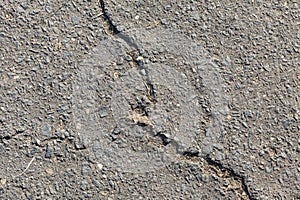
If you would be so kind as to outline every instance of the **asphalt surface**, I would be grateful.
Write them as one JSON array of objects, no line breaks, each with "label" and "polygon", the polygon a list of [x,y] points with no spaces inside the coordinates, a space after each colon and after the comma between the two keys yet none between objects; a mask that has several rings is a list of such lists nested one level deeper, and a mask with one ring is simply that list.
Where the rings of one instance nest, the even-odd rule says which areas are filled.
[{"label": "asphalt surface", "polygon": [[89,0],[81,1],[19,1],[5,0],[0,3],[0,158],[0,199],[300,199],[300,125],[299,120],[300,110],[300,64],[300,6],[298,1],[217,1],[102,1]]}]

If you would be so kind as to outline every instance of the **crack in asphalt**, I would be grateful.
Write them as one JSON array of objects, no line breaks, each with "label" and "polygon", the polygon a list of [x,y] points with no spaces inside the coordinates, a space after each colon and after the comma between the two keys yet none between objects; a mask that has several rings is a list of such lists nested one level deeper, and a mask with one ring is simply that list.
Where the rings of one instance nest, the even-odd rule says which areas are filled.
[{"label": "crack in asphalt", "polygon": [[[106,9],[104,0],[99,0],[103,15],[102,15],[104,20],[108,23],[108,28],[113,36],[117,36],[127,43],[127,45],[134,48],[138,53],[136,57],[140,55],[141,55],[140,50],[137,44],[134,43],[130,37],[118,30],[109,16]],[[183,146],[177,141],[173,139],[169,138],[168,137],[169,141],[167,143],[166,140],[166,136],[162,133],[154,133],[153,129],[151,127],[151,131],[153,135],[153,136],[157,136],[161,138],[162,141],[165,146],[169,144],[173,145],[176,149],[176,153],[184,156],[185,155],[189,155],[189,153],[185,151],[182,150]],[[147,67],[145,67],[143,62],[135,58],[133,58],[133,60],[134,64],[142,70],[145,70],[146,74],[146,83],[149,88],[152,88],[152,93],[153,91],[153,85],[149,77],[149,75]],[[150,94],[153,98],[152,102],[155,104],[156,102],[154,93]]]},{"label": "crack in asphalt", "polygon": [[[169,145],[169,144],[173,145],[176,149],[177,153],[185,157],[190,158],[195,157],[204,159],[208,165],[215,167],[220,170],[225,171],[233,178],[241,183],[242,187],[242,189],[245,193],[249,200],[253,200],[254,198],[251,194],[248,187],[246,183],[245,177],[241,175],[236,172],[231,168],[226,167],[221,163],[214,160],[209,156],[209,154],[205,156],[201,156],[198,151],[188,150],[186,150],[182,151],[182,145],[177,141],[173,139],[167,138],[164,134],[160,133],[154,134],[154,136],[156,136],[160,137],[164,145]],[[118,29],[114,24],[107,11],[104,0],[99,0],[100,6],[102,10],[103,16],[104,21],[108,23],[108,29],[112,35],[117,36],[127,43],[128,45],[132,47],[141,55],[138,45],[134,43],[130,37],[118,30]],[[138,59],[133,59],[134,64],[147,72],[147,68],[143,66],[143,62],[136,60]],[[152,84],[148,77],[148,72],[147,74],[147,84]]]},{"label": "crack in asphalt", "polygon": [[103,15],[104,20],[107,22],[108,22],[109,26],[109,30],[115,35],[115,34],[119,34],[120,32],[113,23],[109,16],[109,14],[108,14],[106,9],[104,0],[99,0],[100,5]]},{"label": "crack in asphalt", "polygon": [[117,29],[117,28],[113,23],[111,19],[108,14],[106,9],[104,0],[99,0],[100,6],[102,10],[104,20],[108,23],[108,27],[110,32],[115,36],[116,35],[126,42],[129,46],[133,47],[138,50],[138,46],[126,35]]},{"label": "crack in asphalt", "polygon": [[249,199],[250,200],[254,200],[254,198],[251,194],[246,183],[245,177],[241,175],[236,172],[231,168],[226,167],[221,163],[214,160],[209,157],[209,155],[202,157],[208,164],[216,167],[221,170],[225,170],[225,171],[229,172],[230,177],[232,177],[240,181],[242,185],[242,188],[245,193]]}]

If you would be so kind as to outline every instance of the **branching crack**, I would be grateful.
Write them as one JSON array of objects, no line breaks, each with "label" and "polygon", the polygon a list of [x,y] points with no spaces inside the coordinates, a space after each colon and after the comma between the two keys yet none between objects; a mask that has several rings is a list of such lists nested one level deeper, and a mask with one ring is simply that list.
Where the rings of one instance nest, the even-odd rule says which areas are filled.
[{"label": "branching crack", "polygon": [[217,168],[223,171],[227,171],[229,175],[235,179],[240,181],[241,182],[243,191],[244,191],[248,198],[250,200],[254,199],[250,193],[247,185],[246,184],[245,177],[244,177],[237,173],[232,169],[224,166],[224,165],[219,162],[216,161],[212,159],[207,155],[208,156],[202,157],[207,163],[208,164]]},{"label": "branching crack", "polygon": [[[153,136],[155,136],[160,137],[164,145],[168,145],[170,144],[175,146],[176,148],[177,153],[182,155],[182,156],[191,158],[194,157],[200,157],[204,159],[207,163],[209,165],[221,171],[224,171],[228,173],[230,177],[232,177],[240,182],[241,182],[242,188],[248,199],[252,200],[253,199],[254,199],[250,193],[248,188],[244,177],[237,173],[232,169],[224,166],[221,163],[211,159],[209,155],[205,156],[201,156],[198,151],[196,151],[182,150],[182,146],[176,141],[167,137],[164,133],[158,133]],[[113,35],[120,38],[127,43],[127,44],[135,49],[139,55],[141,55],[139,49],[138,45],[135,43],[133,41],[129,36],[121,32],[113,22],[111,18],[110,19],[110,15],[107,11],[104,0],[99,0],[103,15],[102,15],[104,20],[108,25],[108,29],[112,35]],[[150,80],[147,80],[147,86],[149,90],[148,93],[149,97],[154,99],[155,101],[155,95],[153,87],[153,85]],[[137,59],[133,59],[136,65],[147,71],[142,62],[138,61]],[[138,55],[133,56],[137,58]]]},{"label": "branching crack", "polygon": [[193,158],[196,157],[204,159],[208,165],[219,171],[226,172],[224,173],[229,175],[228,176],[233,178],[241,183],[241,188],[246,196],[245,197],[250,200],[254,200],[255,199],[250,193],[244,177],[233,170],[233,169],[226,167],[221,163],[212,159],[209,155],[204,156],[198,155],[200,154],[193,152],[195,151],[185,151],[182,155],[189,158]]}]

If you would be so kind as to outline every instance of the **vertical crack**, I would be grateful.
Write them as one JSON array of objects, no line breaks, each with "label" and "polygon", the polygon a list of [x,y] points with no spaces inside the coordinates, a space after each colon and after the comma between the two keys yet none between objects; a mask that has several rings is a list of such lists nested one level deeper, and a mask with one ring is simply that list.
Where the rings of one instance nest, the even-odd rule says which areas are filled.
[{"label": "vertical crack", "polygon": [[108,12],[107,14],[107,9],[106,9],[104,0],[99,0],[100,5],[103,15],[104,20],[107,22],[109,27],[108,27],[112,34],[115,35],[120,33],[120,30],[119,32],[116,26],[115,26],[110,18]]}]

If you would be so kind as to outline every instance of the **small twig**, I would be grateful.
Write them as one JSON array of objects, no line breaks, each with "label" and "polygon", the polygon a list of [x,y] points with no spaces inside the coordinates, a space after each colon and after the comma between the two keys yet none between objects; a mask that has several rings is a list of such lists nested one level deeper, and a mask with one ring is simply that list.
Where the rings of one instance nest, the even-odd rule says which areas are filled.
[{"label": "small twig", "polygon": [[19,174],[20,175],[14,176],[17,177],[22,176],[29,168],[34,160],[35,159],[35,155],[28,164],[24,171]]}]

